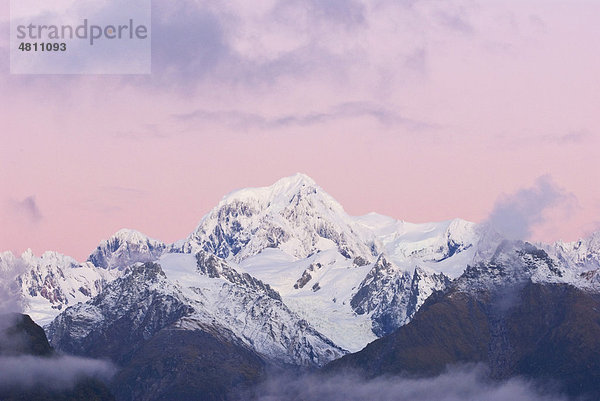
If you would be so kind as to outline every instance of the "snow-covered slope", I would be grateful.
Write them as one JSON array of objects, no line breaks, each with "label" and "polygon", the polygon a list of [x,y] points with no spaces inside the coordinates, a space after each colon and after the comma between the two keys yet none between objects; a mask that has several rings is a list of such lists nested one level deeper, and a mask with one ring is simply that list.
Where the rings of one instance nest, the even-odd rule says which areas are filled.
[{"label": "snow-covered slope", "polygon": [[373,213],[357,217],[348,216],[339,204],[305,175],[297,174],[280,180],[269,187],[239,190],[229,194],[202,220],[194,233],[175,247],[177,251],[193,253],[202,250],[221,256],[238,269],[258,278],[278,291],[286,304],[340,346],[353,351],[362,348],[375,337],[387,334],[409,321],[431,292],[444,289],[452,279],[459,277],[468,266],[489,260],[503,239],[491,227],[457,219],[434,223],[413,224]]},{"label": "snow-covered slope", "polygon": [[445,275],[427,269],[418,267],[409,272],[389,263],[382,254],[375,262],[367,264],[358,264],[345,258],[334,249],[320,252],[306,259],[295,260],[280,250],[268,249],[258,255],[246,259],[237,267],[242,271],[248,272],[270,285],[280,293],[284,302],[295,312],[311,323],[322,333],[342,347],[354,352],[361,349],[377,337],[387,334],[408,321],[432,291],[444,289],[449,280]]},{"label": "snow-covered slope", "polygon": [[417,224],[393,219],[389,217],[372,213],[364,216],[356,217],[355,220],[374,234],[383,247],[385,254],[396,264],[408,270],[413,270],[416,264],[427,267],[433,270],[454,278],[459,276],[473,259],[480,236],[478,226],[474,223],[459,219],[433,223],[425,223]]},{"label": "snow-covered slope", "polygon": [[[273,286],[282,296],[287,305],[344,348],[354,351],[363,347],[376,336],[383,335],[408,321],[424,300],[424,295],[442,287],[448,278],[436,274],[441,272],[456,278],[473,259],[477,237],[475,224],[461,220],[424,224],[411,224],[375,214],[358,217],[349,216],[340,205],[311,179],[301,173],[281,179],[270,187],[243,189],[229,194],[201,221],[194,233],[174,247],[175,251],[193,253],[202,250],[223,257],[233,266]],[[382,253],[395,264],[394,271],[376,280],[386,280],[377,291],[362,292],[373,299],[367,300],[372,304],[377,302],[379,306],[366,309],[357,307],[358,302],[351,303]],[[414,274],[421,278],[413,289],[412,283]],[[371,288],[380,284],[371,282]]]},{"label": "snow-covered slope", "polygon": [[156,260],[165,251],[166,246],[163,242],[152,239],[137,231],[128,229],[122,229],[117,232],[107,240],[103,240],[90,256],[87,260],[96,266],[108,269],[122,269],[137,262],[144,262]]},{"label": "snow-covered slope", "polygon": [[341,347],[351,351],[359,350],[376,337],[372,331],[372,323],[369,315],[358,315],[353,309],[350,303],[352,295],[371,268],[371,265],[357,265],[340,254],[335,248],[317,253],[305,259],[297,260],[279,249],[267,249],[258,255],[245,259],[236,267],[241,271],[246,272],[271,285],[281,296],[286,305],[293,311],[312,324],[315,328]]},{"label": "snow-covered slope", "polygon": [[167,277],[179,284],[187,297],[195,302],[194,306],[200,314],[197,320],[206,320],[205,316],[234,332],[240,338],[262,355],[281,362],[304,366],[321,365],[342,355],[345,351],[319,332],[308,322],[290,310],[282,300],[279,294],[268,285],[246,273],[240,273],[221,259],[209,253],[199,252],[194,258],[189,255],[166,255],[158,261],[164,266]]},{"label": "snow-covered slope", "polygon": [[106,284],[114,279],[115,275],[104,269],[97,268],[89,262],[80,264],[72,258],[55,252],[47,252],[38,258],[29,249],[18,258],[9,252],[0,253],[0,266],[5,271],[12,271],[16,273],[14,277],[16,291],[15,295],[19,298],[19,302],[23,312],[29,314],[40,326],[48,323],[66,307],[88,299],[100,293]]},{"label": "snow-covered slope", "polygon": [[[102,293],[89,301],[68,309],[49,326],[49,335],[53,344],[59,348],[81,353],[94,347],[94,339],[110,337],[116,325],[130,327],[130,333],[141,333],[134,342],[149,338],[159,330],[169,325],[188,330],[210,330],[221,336],[230,336],[230,341],[240,341],[266,359],[278,363],[302,366],[320,366],[346,353],[288,309],[281,301],[279,295],[267,285],[248,275],[238,272],[216,256],[201,252],[195,256],[187,254],[168,254],[159,259],[159,264],[149,263],[136,265],[128,270],[123,277],[111,282]],[[118,342],[119,338],[108,339],[109,343]]]}]

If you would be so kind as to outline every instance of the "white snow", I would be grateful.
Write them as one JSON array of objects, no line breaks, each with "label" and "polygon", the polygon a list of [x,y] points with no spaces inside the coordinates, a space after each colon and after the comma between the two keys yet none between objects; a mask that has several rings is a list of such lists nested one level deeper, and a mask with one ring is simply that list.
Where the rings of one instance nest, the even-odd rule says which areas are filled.
[{"label": "white snow", "polygon": [[23,313],[29,314],[35,322],[41,325],[47,324],[67,306],[86,301],[92,296],[97,295],[107,283],[116,278],[118,274],[96,267],[90,263],[80,264],[72,258],[55,252],[46,252],[39,257],[35,256],[31,250],[27,250],[20,257],[16,257],[10,253],[0,253],[0,268],[5,269],[13,269],[20,273],[16,278],[19,287]]},{"label": "white snow", "polygon": [[[311,363],[322,364],[331,360],[336,355],[341,357],[341,351],[325,343],[325,339],[297,324],[300,317],[291,312],[284,304],[267,296],[259,290],[242,287],[223,278],[209,277],[198,270],[195,256],[188,254],[168,254],[162,256],[158,261],[169,280],[175,283],[196,310],[195,314],[186,318],[182,326],[193,329],[211,324],[226,328],[259,352],[264,355],[290,363],[305,365]],[[317,357],[309,356],[309,349],[303,349],[301,343],[305,343],[304,347],[311,346]],[[290,347],[295,348],[294,352],[290,354]],[[277,328],[274,332],[273,327]]]},{"label": "white snow", "polygon": [[[207,215],[202,219],[195,232],[191,234],[182,249],[189,252],[199,249],[220,245],[233,253],[235,245],[240,245],[241,249],[238,254],[218,256],[230,256],[237,262],[259,253],[264,249],[275,246],[297,259],[303,259],[316,252],[338,247],[344,247],[353,252],[354,256],[373,257],[370,246],[374,239],[368,231],[364,230],[349,216],[345,212],[342,206],[305,175],[298,174],[280,180],[269,187],[246,189],[236,191],[228,195]],[[215,244],[215,238],[221,235],[229,236],[235,244]]]},{"label": "white snow", "polygon": [[[372,213],[367,215],[354,218],[357,222],[374,233],[377,239],[382,243],[386,255],[397,265],[408,271],[412,271],[417,266],[428,267],[434,271],[443,273],[451,278],[455,278],[462,274],[467,264],[472,262],[478,240],[477,225],[468,221],[457,219],[434,223],[411,223]],[[448,250],[448,240],[463,245],[464,249],[448,258],[444,253]]]},{"label": "white snow", "polygon": [[191,254],[175,254],[173,253],[164,255],[156,262],[160,264],[168,279],[172,282],[179,285],[183,288],[199,286],[201,278],[197,271],[197,264],[195,256]]},{"label": "white snow", "polygon": [[[306,259],[294,260],[283,251],[275,249],[265,249],[262,253],[246,259],[239,264],[239,269],[248,273],[269,284],[280,293],[285,304],[292,310],[308,321],[318,330],[338,345],[352,352],[358,351],[376,338],[371,329],[371,321],[368,315],[357,315],[350,306],[350,300],[373,265],[359,267],[355,266],[335,250],[328,250]],[[313,278],[303,288],[295,289],[294,285],[308,267],[320,263],[322,267],[309,272]],[[318,283],[320,288],[315,292],[312,287]]]}]

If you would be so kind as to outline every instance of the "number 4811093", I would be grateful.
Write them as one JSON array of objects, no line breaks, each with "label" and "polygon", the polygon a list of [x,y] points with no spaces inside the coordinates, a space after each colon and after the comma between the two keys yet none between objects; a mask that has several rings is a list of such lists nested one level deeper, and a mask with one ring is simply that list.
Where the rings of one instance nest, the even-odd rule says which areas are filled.
[{"label": "number 4811093", "polygon": [[66,51],[66,43],[50,43],[46,42],[38,43],[37,42],[33,43],[21,42],[18,49],[22,51],[44,51],[48,52],[57,51]]}]

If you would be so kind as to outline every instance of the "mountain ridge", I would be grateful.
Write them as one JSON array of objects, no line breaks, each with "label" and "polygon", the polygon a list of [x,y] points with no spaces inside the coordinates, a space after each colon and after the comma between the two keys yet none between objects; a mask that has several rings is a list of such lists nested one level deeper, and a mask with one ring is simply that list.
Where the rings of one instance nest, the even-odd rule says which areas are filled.
[{"label": "mountain ridge", "polygon": [[[124,400],[144,394],[144,385],[130,386],[130,380],[150,385],[164,367],[160,347],[171,348],[170,362],[176,365],[190,363],[197,369],[219,369],[219,360],[227,361],[227,380],[200,383],[202,388],[222,394],[227,383],[253,384],[269,369],[315,369],[349,353],[373,348],[372,344],[395,335],[424,313],[419,311],[449,293],[466,294],[458,310],[451,305],[458,319],[465,320],[463,341],[477,330],[460,311],[475,310],[497,288],[513,287],[520,291],[527,285],[572,286],[587,294],[600,293],[600,245],[595,236],[573,243],[538,244],[505,240],[491,226],[455,219],[434,223],[409,223],[373,213],[362,216],[349,216],[341,205],[306,175],[299,174],[282,179],[268,187],[233,191],[201,219],[196,229],[186,238],[169,245],[134,230],[123,229],[101,242],[83,264],[56,252],[47,252],[38,258],[29,251],[18,257],[6,252],[0,255],[0,271],[17,275],[10,286],[31,314],[45,323],[53,346],[78,355],[109,358],[123,366],[115,390]],[[186,356],[190,345],[215,355],[204,363]],[[493,334],[506,329],[488,316],[484,307],[486,330]],[[234,362],[236,352],[243,356],[241,373]],[[176,373],[168,377],[173,383],[188,379]],[[168,394],[171,383],[159,389],[160,394]],[[168,345],[173,338],[187,346]],[[137,372],[145,363],[152,368]],[[482,352],[475,362],[488,358]]]},{"label": "mountain ridge", "polygon": [[[329,337],[338,339],[344,349],[357,350],[374,338],[365,330],[372,330],[377,337],[386,334],[409,321],[426,296],[462,274],[467,267],[489,259],[502,240],[491,228],[459,219],[440,222],[415,224],[372,213],[356,217],[347,215],[341,205],[306,175],[300,173],[281,179],[269,187],[238,189],[225,196],[214,209],[203,217],[195,230],[185,239],[168,245],[134,230],[122,229],[100,243],[83,264],[55,252],[48,252],[38,258],[28,251],[18,258],[9,253],[0,254],[0,267],[6,270],[9,263],[26,265],[27,274],[20,275],[19,286],[26,309],[39,321],[46,323],[67,306],[86,300],[99,293],[107,283],[121,276],[125,268],[138,262],[156,261],[164,254],[205,252],[222,258],[237,271],[258,279],[271,286],[294,311],[315,324]],[[598,235],[572,243],[558,243],[541,246],[552,258],[577,270],[579,277],[571,280],[596,288],[600,287],[592,268],[600,265],[600,248]],[[379,310],[359,308],[356,297],[369,273],[382,256],[396,267],[385,276],[387,289],[367,292],[374,297],[370,302],[380,304]],[[418,268],[427,273],[414,289],[408,284]],[[343,327],[349,333],[344,336],[335,326]],[[320,316],[323,310],[328,314],[329,323]],[[350,341],[350,337],[364,338],[363,342]],[[396,316],[389,321],[393,309]]]}]

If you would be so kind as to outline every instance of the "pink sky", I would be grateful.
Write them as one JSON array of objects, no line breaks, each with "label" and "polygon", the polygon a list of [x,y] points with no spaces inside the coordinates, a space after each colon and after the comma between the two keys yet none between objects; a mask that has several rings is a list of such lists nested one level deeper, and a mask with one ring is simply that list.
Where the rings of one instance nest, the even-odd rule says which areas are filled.
[{"label": "pink sky", "polygon": [[124,226],[168,242],[184,238],[223,195],[237,188],[267,185],[294,172],[305,172],[355,216],[372,211],[415,222],[443,220],[458,217],[473,221],[486,220],[498,199],[534,185],[539,176],[547,176],[570,200],[540,211],[545,218],[534,229],[530,240],[574,240],[600,228],[600,73],[600,2],[585,1],[427,1],[401,2],[385,0],[339,2],[334,0],[236,1],[183,6],[160,0],[153,10],[153,74],[149,76],[17,76],[8,74],[8,1],[0,2],[0,124],[0,250],[56,250],[83,260],[100,241]]}]

